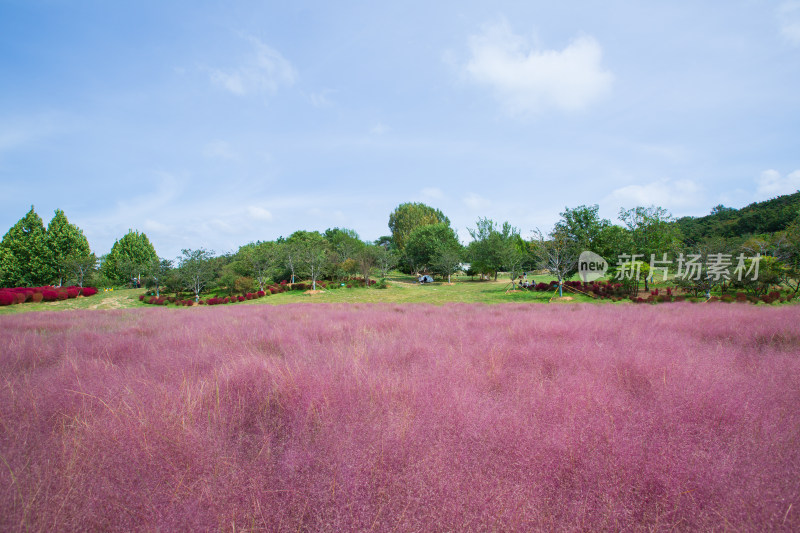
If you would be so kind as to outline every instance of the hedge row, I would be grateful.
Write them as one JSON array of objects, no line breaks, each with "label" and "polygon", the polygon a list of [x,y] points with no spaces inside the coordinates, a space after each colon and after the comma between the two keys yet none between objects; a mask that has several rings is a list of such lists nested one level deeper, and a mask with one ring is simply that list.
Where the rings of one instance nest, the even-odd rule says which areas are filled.
[{"label": "hedge row", "polygon": [[44,287],[26,287],[6,288],[0,289],[0,306],[5,306],[30,302],[36,303],[43,301],[49,302],[78,297],[80,295],[88,297],[98,293],[97,289],[93,287],[85,287],[81,288],[76,286],[62,287],[42,286]]},{"label": "hedge row", "polygon": [[[199,300],[196,304],[203,305],[215,305],[245,301],[263,297],[270,293],[259,291],[255,293],[248,293],[245,295],[225,297],[214,297],[203,300]],[[182,299],[173,297],[157,296],[149,294],[143,294],[138,297],[144,303],[154,305],[167,305],[172,304],[180,306],[190,306],[195,305],[195,301],[191,299]]]},{"label": "hedge row", "polygon": [[[610,299],[614,301],[630,300],[635,303],[664,303],[686,301],[705,301],[707,298],[690,298],[685,295],[677,294],[677,290],[670,287],[652,290],[646,297],[630,298],[622,283],[598,282],[565,281],[564,286],[576,289],[585,293],[590,293],[600,299]],[[727,303],[738,302],[762,303],[770,304],[777,302],[788,302],[794,300],[795,294],[782,295],[778,290],[758,297],[740,292],[734,294],[725,294],[721,296],[712,296],[708,301],[714,302],[718,301]],[[558,286],[557,280],[546,283],[531,284],[523,289],[542,292],[547,291],[555,291]]]}]

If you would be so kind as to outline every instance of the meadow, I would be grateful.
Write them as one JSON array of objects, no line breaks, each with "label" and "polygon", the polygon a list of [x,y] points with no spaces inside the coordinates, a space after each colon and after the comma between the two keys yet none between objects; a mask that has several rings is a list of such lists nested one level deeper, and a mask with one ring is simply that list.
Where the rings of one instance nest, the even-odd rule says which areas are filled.
[{"label": "meadow", "polygon": [[212,530],[331,531],[537,531],[800,530],[800,307],[714,304],[626,305],[559,305],[403,304],[384,303],[129,309],[124,310],[20,313],[0,317],[0,530],[53,531]]}]

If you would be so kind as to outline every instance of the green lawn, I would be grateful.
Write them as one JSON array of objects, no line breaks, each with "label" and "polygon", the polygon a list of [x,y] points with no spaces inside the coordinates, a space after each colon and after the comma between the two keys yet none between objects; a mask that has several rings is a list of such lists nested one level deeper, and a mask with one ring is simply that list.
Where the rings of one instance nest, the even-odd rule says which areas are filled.
[{"label": "green lawn", "polygon": [[139,295],[143,293],[145,289],[123,289],[106,292],[99,292],[95,295],[88,297],[82,297],[53,302],[27,303],[0,307],[0,315],[31,311],[57,311],[77,309],[121,309],[142,306],[138,299]]},{"label": "green lawn", "polygon": [[[472,280],[468,277],[454,277],[452,284],[438,281],[431,284],[418,284],[413,276],[396,275],[388,278],[388,289],[364,288],[343,288],[322,291],[316,294],[305,294],[300,291],[290,291],[235,305],[277,305],[291,303],[341,302],[356,303],[388,302],[393,303],[420,303],[443,304],[453,302],[493,304],[515,302],[547,303],[554,296],[554,292],[533,292],[529,291],[509,292],[510,284],[506,278],[496,281],[482,281]],[[145,289],[124,289],[98,293],[91,297],[52,302],[30,303],[0,307],[0,315],[31,311],[55,311],[75,309],[121,309],[151,306],[139,302],[139,296]],[[590,297],[565,291],[565,296],[572,297],[574,302],[591,301]],[[554,278],[537,275],[536,282],[548,282]]]},{"label": "green lawn", "polygon": [[[295,291],[273,295],[259,300],[246,302],[252,304],[268,303],[273,305],[278,304],[300,302],[363,302],[424,303],[441,304],[453,302],[473,303],[548,302],[553,295],[553,292],[532,292],[528,291],[506,292],[510,287],[508,280],[488,281],[472,281],[468,278],[454,279],[453,283],[437,282],[430,284],[418,284],[412,276],[395,276],[388,279],[389,289],[361,288],[327,290],[317,294],[305,294]],[[565,294],[573,297],[575,301],[587,301],[591,298],[575,294]],[[550,278],[538,277],[536,281],[549,281]]]}]

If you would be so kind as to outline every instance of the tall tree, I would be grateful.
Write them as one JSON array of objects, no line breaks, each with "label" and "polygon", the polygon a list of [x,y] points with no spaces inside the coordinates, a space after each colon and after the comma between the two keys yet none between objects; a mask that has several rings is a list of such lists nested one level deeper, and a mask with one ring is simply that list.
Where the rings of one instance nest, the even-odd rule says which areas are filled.
[{"label": "tall tree", "polygon": [[381,244],[376,244],[376,265],[380,273],[382,278],[385,278],[392,269],[395,268],[399,261],[397,253],[393,250],[389,249]]},{"label": "tall tree", "polygon": [[438,244],[434,252],[431,267],[434,272],[443,276],[447,276],[448,283],[451,283],[451,278],[452,274],[458,271],[460,267],[464,253],[464,247],[459,243],[448,240]]},{"label": "tall tree", "polygon": [[368,288],[371,272],[377,267],[379,254],[387,252],[384,249],[376,245],[369,245],[367,246],[363,246],[356,254],[355,258],[359,271],[364,279],[366,285]]},{"label": "tall tree", "polygon": [[179,269],[184,286],[195,294],[195,301],[199,301],[200,294],[213,277],[214,271],[211,261],[214,252],[202,248],[197,250],[183,249],[182,254],[179,259]]},{"label": "tall tree", "polygon": [[681,244],[681,233],[671,214],[665,209],[657,206],[643,207],[639,206],[628,210],[621,209],[619,215],[620,220],[624,222],[630,233],[634,250],[630,253],[642,254],[645,261],[650,261],[651,255],[659,258],[666,254],[675,253]]},{"label": "tall tree", "polygon": [[273,242],[260,242],[246,248],[245,253],[245,259],[250,266],[253,277],[259,286],[259,290],[264,291],[273,270],[280,259],[279,254],[279,246]]},{"label": "tall tree", "polygon": [[47,246],[46,231],[42,220],[31,205],[31,210],[7,232],[0,243],[0,247],[4,249],[4,270],[2,282],[2,286],[39,286],[48,284],[53,281],[52,262],[52,255]]},{"label": "tall tree", "polygon": [[618,254],[630,252],[630,249],[620,249],[621,243],[619,237],[622,228],[614,225],[607,219],[601,219],[598,213],[600,207],[596,204],[591,206],[582,205],[572,209],[567,208],[560,214],[561,218],[556,224],[556,229],[563,232],[583,250],[591,251],[603,257],[607,260],[613,260]]},{"label": "tall tree", "polygon": [[160,287],[165,284],[173,269],[173,260],[155,258],[147,266],[146,271],[148,276],[152,281],[156,291],[156,297],[160,296]]},{"label": "tall tree", "polygon": [[437,223],[417,227],[411,233],[408,238],[405,249],[405,254],[413,270],[417,272],[431,271],[440,251],[454,248],[458,249],[461,245],[455,232],[447,223]]},{"label": "tall tree", "polygon": [[354,230],[343,228],[333,228],[325,231],[323,235],[325,239],[329,244],[330,252],[330,260],[335,269],[334,275],[338,277],[344,277],[352,271],[354,266],[357,270],[358,257],[366,245]]},{"label": "tall tree", "polygon": [[450,225],[449,219],[439,210],[422,203],[403,203],[396,208],[390,215],[388,224],[392,234],[392,241],[399,251],[404,251],[408,239],[414,229],[425,225],[443,223],[448,226]]},{"label": "tall tree", "polygon": [[104,275],[118,283],[130,283],[133,279],[140,285],[142,276],[149,264],[158,258],[155,249],[145,234],[130,229],[127,234],[115,242],[110,252],[105,258],[102,268]]},{"label": "tall tree", "polygon": [[94,253],[76,252],[68,256],[63,260],[64,270],[64,276],[72,275],[79,287],[83,288],[84,281],[96,270],[98,259]]},{"label": "tall tree", "polygon": [[541,231],[537,230],[536,234],[538,241],[534,250],[539,268],[547,271],[557,278],[559,286],[559,296],[563,296],[563,280],[569,277],[576,272],[580,250],[576,242],[562,229],[556,228],[546,240]]},{"label": "tall tree", "polygon": [[70,223],[62,210],[56,209],[55,214],[47,226],[46,239],[47,245],[52,255],[51,271],[59,286],[63,284],[70,268],[76,266],[75,261],[78,257],[88,260],[91,253],[89,243],[81,229]]},{"label": "tall tree", "polygon": [[493,220],[486,218],[479,218],[476,223],[476,228],[467,228],[473,240],[468,244],[467,253],[473,270],[483,275],[493,275],[496,281],[499,272],[505,267],[508,259],[516,259],[515,250],[519,250],[521,242],[518,229],[505,222],[499,227]]},{"label": "tall tree", "polygon": [[295,246],[297,262],[296,266],[301,273],[308,274],[312,281],[312,289],[316,291],[316,282],[329,265],[330,245],[328,241],[318,232],[310,232],[300,231],[295,233],[288,239],[290,243]]}]

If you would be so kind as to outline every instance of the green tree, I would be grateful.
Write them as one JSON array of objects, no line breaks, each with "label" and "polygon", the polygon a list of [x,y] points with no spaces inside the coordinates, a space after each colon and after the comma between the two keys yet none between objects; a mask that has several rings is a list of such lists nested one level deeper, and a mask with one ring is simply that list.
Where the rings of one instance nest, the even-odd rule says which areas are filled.
[{"label": "green tree", "polygon": [[329,244],[330,254],[330,261],[335,270],[333,273],[335,277],[342,278],[358,270],[358,257],[366,245],[359,237],[355,231],[350,229],[333,228],[325,231],[323,235],[325,239]]},{"label": "green tree", "polygon": [[155,258],[147,265],[146,272],[148,277],[151,281],[156,291],[156,297],[160,296],[160,287],[165,284],[173,269],[173,260]]},{"label": "green tree", "polygon": [[630,232],[633,249],[631,253],[641,254],[646,262],[650,262],[651,256],[662,258],[664,253],[671,254],[677,251],[681,244],[681,233],[671,214],[665,209],[656,206],[638,207],[627,210],[621,209],[619,216]]},{"label": "green tree", "polygon": [[308,275],[312,281],[312,289],[316,291],[316,282],[325,271],[330,263],[330,243],[318,232],[297,231],[286,240],[294,247],[296,255],[295,265],[299,272]]},{"label": "green tree", "polygon": [[535,248],[535,252],[539,268],[546,271],[557,278],[559,286],[559,296],[563,296],[563,280],[573,275],[577,270],[577,264],[580,251],[579,247],[566,231],[557,227],[549,234],[549,239],[545,239],[541,231],[537,231],[538,242]]},{"label": "green tree", "polygon": [[42,220],[31,205],[31,210],[7,232],[0,243],[0,248],[4,248],[3,259],[3,274],[2,285],[7,287],[22,286],[39,286],[48,284],[53,282],[52,261],[52,255],[48,249],[46,231]]},{"label": "green tree", "polygon": [[46,243],[52,255],[51,271],[59,286],[62,285],[68,273],[70,266],[75,267],[75,258],[82,258],[88,261],[91,253],[89,243],[81,229],[70,223],[62,210],[56,209],[55,214],[49,223],[46,232]]},{"label": "green tree", "polygon": [[258,284],[260,291],[264,291],[273,272],[280,260],[279,247],[275,242],[259,242],[248,246],[239,251],[244,255],[244,260],[248,263],[253,277]]},{"label": "green tree", "polygon": [[435,223],[416,227],[409,236],[405,248],[405,257],[414,272],[426,272],[431,270],[439,252],[446,249],[460,246],[456,233],[447,223]]},{"label": "green tree", "polygon": [[195,301],[199,301],[200,294],[206,286],[214,277],[214,269],[211,263],[213,252],[202,248],[197,250],[185,249],[182,250],[182,254],[179,259],[180,263],[179,268],[184,287],[195,295]]},{"label": "green tree", "polygon": [[467,228],[473,240],[467,247],[467,255],[470,261],[472,269],[484,276],[493,275],[496,281],[499,272],[505,267],[507,262],[511,259],[516,265],[518,257],[516,251],[522,251],[521,247],[525,245],[520,239],[519,230],[505,221],[500,228],[493,220],[486,218],[478,218],[475,229]]},{"label": "green tree", "polygon": [[158,258],[155,249],[145,234],[130,229],[127,234],[115,242],[110,252],[105,258],[102,267],[103,274],[117,283],[126,284],[134,280],[140,285],[142,276],[148,265]]},{"label": "green tree", "polygon": [[622,253],[629,253],[631,245],[629,234],[621,227],[613,224],[607,219],[601,219],[598,213],[600,207],[596,204],[591,206],[582,205],[572,209],[567,208],[560,214],[561,218],[556,224],[555,228],[565,233],[582,250],[588,250],[600,255],[608,261],[613,261]]},{"label": "green tree", "polygon": [[62,275],[66,277],[72,275],[76,281],[77,285],[82,288],[85,280],[95,271],[98,263],[98,259],[94,253],[88,252],[74,252],[66,257],[62,262],[64,271],[63,269]]},{"label": "green tree", "polygon": [[390,271],[397,266],[399,259],[397,253],[393,250],[379,244],[376,244],[376,266],[380,273],[382,278],[386,278]]},{"label": "green tree", "polygon": [[399,251],[404,251],[408,240],[413,230],[422,226],[433,224],[443,223],[448,226],[450,225],[449,219],[439,210],[422,203],[403,203],[396,208],[390,215],[388,224],[392,234],[392,241]]},{"label": "green tree", "polygon": [[796,295],[800,289],[800,215],[783,233],[779,239],[777,255],[782,264],[781,272],[780,276],[783,283],[792,290]]},{"label": "green tree", "polygon": [[447,240],[436,247],[432,261],[432,270],[437,274],[447,277],[448,283],[451,283],[451,278],[452,274],[458,271],[461,265],[464,253],[464,248],[460,243]]}]

